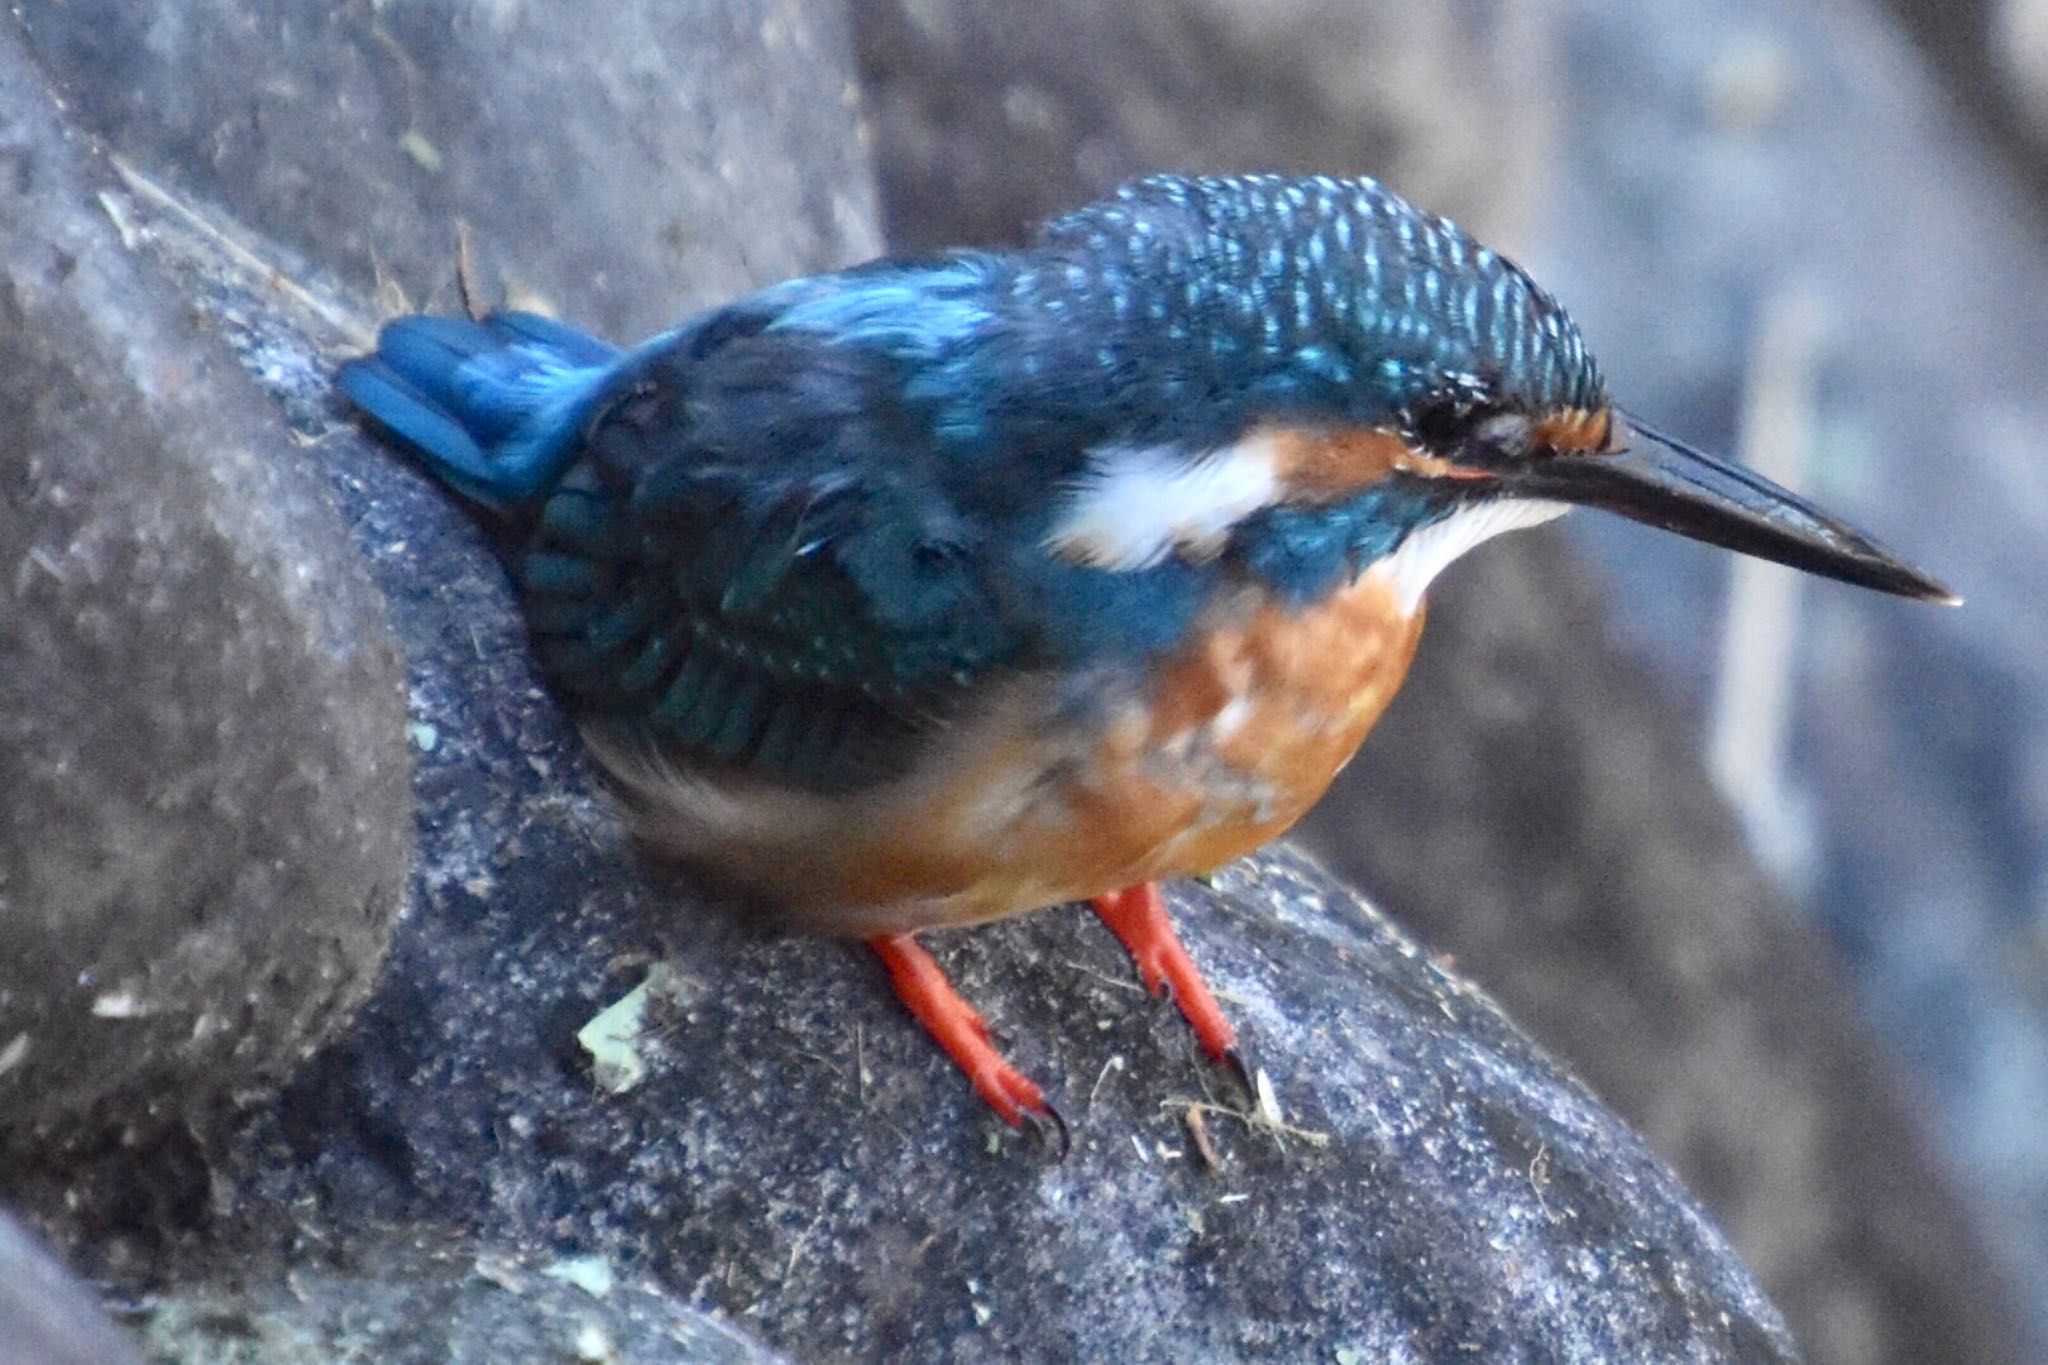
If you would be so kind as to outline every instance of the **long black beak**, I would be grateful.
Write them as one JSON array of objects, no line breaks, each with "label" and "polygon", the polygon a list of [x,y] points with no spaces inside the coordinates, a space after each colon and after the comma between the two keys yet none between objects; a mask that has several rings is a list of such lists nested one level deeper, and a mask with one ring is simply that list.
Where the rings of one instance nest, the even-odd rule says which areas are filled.
[{"label": "long black beak", "polygon": [[1545,498],[1599,508],[1695,539],[1842,581],[1906,597],[1952,605],[1962,600],[1944,585],[1908,565],[1864,535],[1760,475],[1730,465],[1629,419],[1628,427],[1636,439],[1611,452],[1556,454],[1506,474],[1502,480],[1513,496]]}]

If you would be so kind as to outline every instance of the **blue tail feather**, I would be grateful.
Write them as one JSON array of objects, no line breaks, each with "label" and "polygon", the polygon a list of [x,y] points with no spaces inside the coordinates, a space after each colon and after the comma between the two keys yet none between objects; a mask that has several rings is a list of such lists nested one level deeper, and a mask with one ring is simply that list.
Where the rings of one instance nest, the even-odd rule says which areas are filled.
[{"label": "blue tail feather", "polygon": [[507,341],[521,340],[553,349],[571,364],[578,366],[598,366],[613,363],[620,354],[619,349],[575,328],[539,314],[519,311],[494,314],[488,322]]},{"label": "blue tail feather", "polygon": [[564,325],[531,313],[502,313],[479,322],[422,315],[399,318],[383,327],[375,354],[344,363],[336,377],[340,388],[371,418],[413,449],[438,477],[471,498],[504,511],[547,493],[576,456],[576,439],[589,406],[611,378],[622,356],[616,348]]}]

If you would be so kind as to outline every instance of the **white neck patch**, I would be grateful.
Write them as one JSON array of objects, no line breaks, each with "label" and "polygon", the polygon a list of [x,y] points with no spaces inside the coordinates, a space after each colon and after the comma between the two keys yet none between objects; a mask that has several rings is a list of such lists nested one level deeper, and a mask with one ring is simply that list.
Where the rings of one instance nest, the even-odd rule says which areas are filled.
[{"label": "white neck patch", "polygon": [[1393,552],[1373,565],[1371,571],[1387,576],[1403,611],[1412,616],[1429,585],[1451,562],[1470,549],[1502,533],[1548,522],[1570,510],[1566,503],[1508,498],[1466,506],[1437,522],[1409,534]]},{"label": "white neck patch", "polygon": [[[1175,446],[1108,446],[1092,451],[1088,468],[1069,493],[1044,546],[1054,554],[1082,564],[1115,571],[1142,571],[1176,554],[1197,562],[1223,552],[1232,528],[1247,517],[1286,498],[1288,491],[1271,440],[1253,437],[1194,458]],[[1507,498],[1472,504],[1407,536],[1396,550],[1372,567],[1390,580],[1403,612],[1413,614],[1434,578],[1464,552],[1502,533],[1547,522],[1569,510],[1567,503]]]},{"label": "white neck patch", "polygon": [[1221,553],[1232,527],[1247,516],[1279,500],[1286,493],[1269,442],[1252,438],[1191,459],[1185,451],[1169,446],[1109,446],[1091,452],[1089,469],[1073,489],[1045,542],[1048,549],[1062,557],[1099,568],[1126,571],[1149,568],[1177,552],[1197,561]]}]

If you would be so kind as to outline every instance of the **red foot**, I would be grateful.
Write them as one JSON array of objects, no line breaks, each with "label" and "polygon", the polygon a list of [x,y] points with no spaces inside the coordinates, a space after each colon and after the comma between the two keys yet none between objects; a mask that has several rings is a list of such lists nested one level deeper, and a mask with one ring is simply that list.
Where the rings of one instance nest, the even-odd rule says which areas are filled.
[{"label": "red foot", "polygon": [[1148,882],[1092,899],[1092,908],[1129,951],[1143,986],[1156,996],[1165,985],[1210,1058],[1235,1065],[1235,1030],[1223,1014],[1199,972],[1174,933],[1157,885]]},{"label": "red foot", "polygon": [[887,967],[898,997],[967,1076],[982,1099],[1011,1126],[1022,1127],[1029,1120],[1049,1122],[1058,1130],[1063,1148],[1065,1127],[1036,1084],[1005,1061],[989,1041],[986,1023],[977,1011],[957,993],[934,958],[907,933],[871,937],[867,942]]}]

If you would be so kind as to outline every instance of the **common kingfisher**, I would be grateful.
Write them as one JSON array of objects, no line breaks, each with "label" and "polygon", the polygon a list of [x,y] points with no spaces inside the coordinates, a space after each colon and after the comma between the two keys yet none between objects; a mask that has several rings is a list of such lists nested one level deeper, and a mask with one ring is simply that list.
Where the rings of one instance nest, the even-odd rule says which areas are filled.
[{"label": "common kingfisher", "polygon": [[1485,539],[1587,505],[1847,582],[1919,599],[1955,601],[1944,587],[1786,490],[1621,416],[1573,320],[1515,263],[1369,179],[1151,176],[1046,225],[1032,246],[887,259],[774,285],[624,350],[535,313],[399,318],[338,375],[342,391],[444,482],[496,516],[542,665],[621,791],[642,841],[781,907],[799,927],[867,939],[905,1003],[1009,1124],[1058,1122],[1039,1087],[1006,1062],[914,934],[1085,899],[1127,948],[1146,987],[1171,993],[1210,1057],[1235,1062],[1234,1032],[1171,929],[1156,882],[1214,869],[1284,832],[1319,798],[1396,692],[1419,640],[1426,587],[1449,562]]}]

